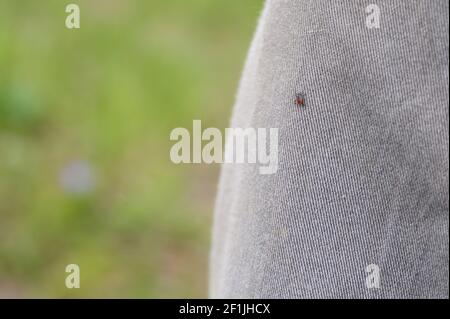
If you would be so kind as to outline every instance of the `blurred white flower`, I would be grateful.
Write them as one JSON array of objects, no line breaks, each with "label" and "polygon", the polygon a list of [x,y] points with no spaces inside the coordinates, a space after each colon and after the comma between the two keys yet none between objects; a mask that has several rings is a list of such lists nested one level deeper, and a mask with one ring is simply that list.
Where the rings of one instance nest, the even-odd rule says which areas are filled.
[{"label": "blurred white flower", "polygon": [[68,193],[76,195],[83,195],[91,193],[93,191],[95,184],[95,180],[94,171],[90,163],[86,161],[77,160],[69,163],[61,170],[60,175],[60,184],[63,189]]}]

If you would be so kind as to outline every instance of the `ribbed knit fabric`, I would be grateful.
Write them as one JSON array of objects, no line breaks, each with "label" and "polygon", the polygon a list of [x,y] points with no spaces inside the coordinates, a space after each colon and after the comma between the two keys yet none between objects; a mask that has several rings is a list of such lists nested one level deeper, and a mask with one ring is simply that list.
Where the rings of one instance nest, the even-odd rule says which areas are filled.
[{"label": "ribbed knit fabric", "polygon": [[[368,1],[286,0],[267,0],[244,69],[230,127],[279,128],[279,169],[274,175],[260,175],[256,164],[227,164],[223,166],[216,203],[210,278],[210,296],[228,298],[448,298],[449,285],[449,191],[449,180],[448,9],[448,0],[372,0]],[[373,2],[380,7],[380,28],[367,28],[365,7]],[[374,263],[380,268],[380,288],[366,288],[366,266]],[[305,107],[299,107],[295,102],[296,93],[306,94]]]}]

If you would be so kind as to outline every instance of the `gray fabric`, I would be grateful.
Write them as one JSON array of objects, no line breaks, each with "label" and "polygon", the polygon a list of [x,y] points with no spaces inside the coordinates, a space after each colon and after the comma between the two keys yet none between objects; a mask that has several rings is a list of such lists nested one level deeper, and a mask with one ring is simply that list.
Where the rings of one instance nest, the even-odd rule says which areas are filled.
[{"label": "gray fabric", "polygon": [[[448,298],[449,271],[448,222],[449,218],[448,49],[448,0],[384,1],[268,0],[265,5],[244,69],[230,127],[279,127],[279,169],[275,175],[260,175],[256,164],[223,165],[216,203],[210,273],[210,297],[230,298]],[[371,3],[377,4],[381,10],[380,29],[367,29],[365,7]],[[371,263],[380,267],[381,287],[377,289],[366,287],[366,267]],[[306,94],[306,108],[295,105],[295,95],[300,92]]]}]

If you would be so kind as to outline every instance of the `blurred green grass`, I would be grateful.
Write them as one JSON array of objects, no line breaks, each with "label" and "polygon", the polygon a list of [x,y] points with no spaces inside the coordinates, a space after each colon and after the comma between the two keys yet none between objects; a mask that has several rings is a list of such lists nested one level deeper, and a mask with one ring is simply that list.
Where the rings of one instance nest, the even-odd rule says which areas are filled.
[{"label": "blurred green grass", "polygon": [[[193,119],[201,119],[204,126],[226,127],[244,59],[263,0],[128,0],[91,0],[67,1],[7,0],[0,2],[0,297],[205,297],[207,293],[207,273],[211,218],[219,166],[173,165],[169,158],[169,132],[176,127],[191,127]],[[61,172],[78,160],[87,165],[92,172],[93,188],[83,193],[72,192],[61,184]],[[65,27],[65,6],[70,3],[79,4],[81,11],[81,30],[70,30]],[[81,265],[81,288],[68,290],[64,285],[66,264]]]}]

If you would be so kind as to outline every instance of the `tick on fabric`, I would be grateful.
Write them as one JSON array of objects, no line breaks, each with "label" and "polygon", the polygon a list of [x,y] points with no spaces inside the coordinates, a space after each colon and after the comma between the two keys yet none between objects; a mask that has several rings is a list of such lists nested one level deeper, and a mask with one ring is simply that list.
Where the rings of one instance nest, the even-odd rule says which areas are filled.
[{"label": "tick on fabric", "polygon": [[305,95],[301,93],[297,93],[296,96],[295,103],[299,106],[300,106],[304,107],[305,105]]}]

